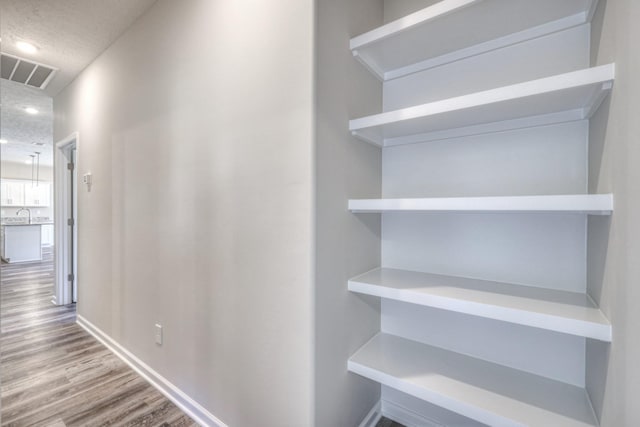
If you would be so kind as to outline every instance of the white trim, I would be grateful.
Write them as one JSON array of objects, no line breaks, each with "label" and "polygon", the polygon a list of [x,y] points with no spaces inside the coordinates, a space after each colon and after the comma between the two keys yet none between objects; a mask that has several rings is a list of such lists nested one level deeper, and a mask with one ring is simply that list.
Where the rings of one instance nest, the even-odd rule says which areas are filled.
[{"label": "white trim", "polygon": [[382,402],[378,401],[369,412],[365,417],[358,427],[375,427],[381,418],[382,418],[381,403]]},{"label": "white trim", "polygon": [[78,313],[77,318],[77,324],[98,340],[161,393],[170,400],[196,422],[203,427],[228,427],[225,424],[184,392],[146,364]]},{"label": "white trim", "polygon": [[[68,255],[70,242],[65,219],[69,217],[69,212],[70,196],[66,177],[69,150],[74,147],[78,150],[79,146],[79,132],[74,132],[55,144],[54,161],[54,222],[55,244],[54,250],[55,260],[55,282],[53,303],[59,305],[64,305],[72,303],[72,291],[68,285],[67,277],[70,273]],[[76,270],[72,273],[76,274]]]},{"label": "white trim", "polygon": [[444,425],[432,419],[427,418],[423,415],[390,401],[386,400],[381,401],[382,416],[383,416],[407,427],[445,427]]}]

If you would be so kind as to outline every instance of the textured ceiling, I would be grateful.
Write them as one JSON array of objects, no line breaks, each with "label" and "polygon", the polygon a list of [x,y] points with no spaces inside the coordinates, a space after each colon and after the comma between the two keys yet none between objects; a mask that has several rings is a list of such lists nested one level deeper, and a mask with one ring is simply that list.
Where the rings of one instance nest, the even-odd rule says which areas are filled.
[{"label": "textured ceiling", "polygon": [[[1,48],[3,52],[26,58],[58,68],[57,74],[45,90],[49,95],[54,96],[71,82],[78,74],[112,43],[143,13],[157,0],[0,0],[0,26]],[[16,41],[26,41],[35,45],[39,49],[36,54],[28,55],[15,48]]]},{"label": "textured ceiling", "polygon": [[[10,142],[2,145],[2,161],[16,161],[23,162],[35,151],[42,151],[41,164],[52,165],[52,98],[75,79],[77,75],[108,47],[140,16],[158,0],[0,0],[0,51],[57,68],[57,73],[44,91],[30,88],[4,80],[0,80],[0,137]],[[35,54],[25,54],[15,47],[16,41],[27,41],[39,49]],[[27,115],[24,111],[24,106],[33,106],[41,112],[34,116]],[[32,142],[44,142],[46,147],[34,146]]]},{"label": "textured ceiling", "polygon": [[[1,145],[1,161],[23,162],[36,151],[41,151],[41,165],[52,165],[52,127],[53,121],[52,98],[37,89],[3,79],[0,83],[0,138],[5,139],[10,143]],[[23,109],[28,106],[38,109],[38,115],[27,114]],[[37,146],[32,143],[41,143],[45,146]]]}]

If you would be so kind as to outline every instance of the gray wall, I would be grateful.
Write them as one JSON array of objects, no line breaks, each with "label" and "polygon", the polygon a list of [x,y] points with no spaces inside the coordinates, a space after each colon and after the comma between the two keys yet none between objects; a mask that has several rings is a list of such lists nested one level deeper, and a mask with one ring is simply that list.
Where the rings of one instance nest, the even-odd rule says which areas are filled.
[{"label": "gray wall", "polygon": [[325,0],[317,2],[316,121],[316,235],[316,368],[316,427],[337,426],[344,427],[357,426],[380,398],[380,385],[346,372],[347,359],[380,329],[379,299],[360,296],[347,292],[347,279],[379,266],[380,261],[380,215],[357,216],[347,212],[347,199],[352,198],[380,197],[381,150],[351,137],[348,128],[348,119],[378,112],[381,108],[382,85],[354,59],[349,49],[349,38],[374,28],[382,23],[382,0]]},{"label": "gray wall", "polygon": [[[79,174],[93,173],[91,193],[84,188],[79,193],[79,313],[230,426],[303,426],[312,424],[313,367],[313,293],[312,289],[313,213],[313,77],[314,5],[312,0],[159,1],[55,99],[55,140],[79,130]],[[154,323],[164,325],[164,346],[154,344]]]},{"label": "gray wall", "polygon": [[640,106],[640,51],[638,47],[640,28],[637,23],[640,18],[640,2],[633,0],[601,1],[592,24],[592,61],[594,65],[616,61],[616,79],[612,94],[590,123],[590,192],[614,192],[615,212],[610,220],[592,218],[589,222],[588,270],[588,288],[591,295],[600,305],[613,324],[613,342],[610,347],[591,341],[587,342],[587,386],[596,410],[600,414],[603,427],[630,427],[640,425],[640,407],[637,400],[640,395],[640,332],[640,311],[637,306],[640,301],[640,244],[640,223],[637,218],[640,207],[640,122],[639,118]]}]

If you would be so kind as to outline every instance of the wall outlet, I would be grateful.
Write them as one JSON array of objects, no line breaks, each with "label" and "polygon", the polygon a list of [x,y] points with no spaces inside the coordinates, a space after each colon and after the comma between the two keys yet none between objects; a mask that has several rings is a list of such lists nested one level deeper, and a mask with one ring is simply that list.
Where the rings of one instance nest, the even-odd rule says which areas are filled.
[{"label": "wall outlet", "polygon": [[156,325],[155,323],[155,341],[157,345],[162,345],[163,341],[163,336],[162,325],[157,323]]}]

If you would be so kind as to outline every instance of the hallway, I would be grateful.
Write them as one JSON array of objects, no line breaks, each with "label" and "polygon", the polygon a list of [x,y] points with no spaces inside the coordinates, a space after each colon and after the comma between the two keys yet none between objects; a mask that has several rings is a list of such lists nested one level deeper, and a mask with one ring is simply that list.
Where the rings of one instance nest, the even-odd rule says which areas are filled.
[{"label": "hallway", "polygon": [[104,425],[135,426],[139,425],[190,426],[195,425],[191,419],[100,343],[75,323],[75,306],[53,306],[51,299],[54,276],[52,253],[50,249],[45,252],[44,262],[8,265],[3,263],[1,273],[0,342],[2,426],[100,426]]}]

